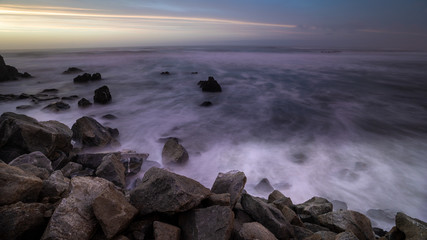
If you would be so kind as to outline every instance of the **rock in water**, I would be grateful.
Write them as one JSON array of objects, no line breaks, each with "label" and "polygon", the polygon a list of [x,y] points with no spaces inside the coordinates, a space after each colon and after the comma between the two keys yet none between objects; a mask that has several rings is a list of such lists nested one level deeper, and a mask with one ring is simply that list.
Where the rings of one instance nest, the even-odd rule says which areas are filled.
[{"label": "rock in water", "polygon": [[76,67],[71,67],[69,68],[65,71],[64,70],[63,74],[72,74],[82,72],[84,71]]},{"label": "rock in water", "polygon": [[149,155],[150,154],[142,153],[137,153],[134,151],[125,151],[121,152],[121,161],[125,167],[125,172],[126,176],[129,175],[134,175],[140,172],[142,165],[147,159]]},{"label": "rock in water", "polygon": [[120,159],[120,155],[112,154],[110,154],[103,157],[102,162],[98,167],[96,171],[96,176],[101,177],[110,181],[116,185],[120,187],[124,188],[126,184],[125,177],[125,168],[121,162]]},{"label": "rock in water", "polygon": [[187,152],[185,148],[180,144],[179,143],[177,138],[169,138],[166,142],[163,148],[162,153],[162,163],[166,165],[169,164],[179,164],[188,161],[189,157]]},{"label": "rock in water", "polygon": [[93,98],[95,103],[104,104],[105,104],[109,103],[112,99],[109,89],[107,86],[103,86],[95,90],[95,93],[94,98]]},{"label": "rock in water", "polygon": [[396,226],[399,230],[405,234],[406,238],[406,240],[416,240],[427,239],[427,223],[415,218],[412,218],[401,212],[397,212],[395,220],[396,220]]},{"label": "rock in water", "polygon": [[199,81],[198,85],[201,87],[203,92],[221,92],[222,90],[221,86],[219,84],[214,78],[215,77],[210,76],[208,79],[208,81]]},{"label": "rock in water", "polygon": [[138,208],[141,214],[146,214],[154,212],[167,213],[175,213],[187,211],[199,205],[202,200],[206,199],[209,195],[210,191],[198,182],[189,178],[159,168],[153,167],[146,172],[141,183],[137,185],[135,189],[132,190],[130,196],[132,204],[137,208]]},{"label": "rock in water", "polygon": [[243,190],[246,183],[247,178],[243,172],[235,171],[230,171],[226,173],[219,173],[211,189],[212,192],[217,194],[228,193],[230,194],[230,204],[233,209],[237,202],[240,198]]},{"label": "rock in water", "polygon": [[73,134],[72,137],[76,143],[80,144],[84,147],[103,147],[111,145],[117,145],[118,143],[116,139],[112,136],[113,129],[102,126],[101,124],[94,119],[89,117],[83,117],[79,119],[73,124],[72,129]]},{"label": "rock in water", "polygon": [[82,108],[88,107],[92,105],[92,103],[88,100],[85,98],[83,98],[78,101],[78,106]]},{"label": "rock in water", "polygon": [[177,227],[169,224],[157,221],[153,222],[154,234],[155,239],[170,240],[179,240],[180,238],[181,232],[180,228]]},{"label": "rock in water", "polygon": [[5,81],[13,80],[17,80],[18,77],[23,78],[31,78],[32,76],[28,73],[27,72],[21,73],[14,67],[12,66],[6,65],[4,60],[2,56],[0,54],[0,82]]},{"label": "rock in water", "polygon": [[9,162],[20,155],[36,151],[40,151],[47,157],[52,160],[56,158],[59,153],[62,152],[68,155],[72,148],[71,140],[72,132],[67,126],[59,122],[55,121],[40,122],[28,116],[8,112],[1,114],[0,121],[0,158],[6,162]]},{"label": "rock in water", "polygon": [[70,107],[70,105],[61,101],[57,102],[50,104],[43,108],[45,110],[53,111],[54,112],[58,112],[68,110]]}]

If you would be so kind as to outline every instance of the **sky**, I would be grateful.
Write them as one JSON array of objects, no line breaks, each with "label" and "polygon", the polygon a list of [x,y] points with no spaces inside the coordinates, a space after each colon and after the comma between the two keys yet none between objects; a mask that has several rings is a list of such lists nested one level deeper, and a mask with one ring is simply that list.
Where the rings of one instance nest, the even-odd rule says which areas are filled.
[{"label": "sky", "polygon": [[427,0],[262,0],[119,0],[0,0],[0,50],[15,49],[78,48],[89,47],[165,46],[242,45],[278,46],[317,48],[394,49],[399,50],[427,50]]}]

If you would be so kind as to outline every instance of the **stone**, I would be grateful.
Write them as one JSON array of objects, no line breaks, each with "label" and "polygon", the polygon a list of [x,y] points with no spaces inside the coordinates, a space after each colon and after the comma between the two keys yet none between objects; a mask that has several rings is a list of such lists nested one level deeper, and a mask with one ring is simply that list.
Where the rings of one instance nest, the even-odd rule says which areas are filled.
[{"label": "stone", "polygon": [[15,167],[17,167],[24,171],[26,173],[30,175],[33,175],[43,180],[47,179],[48,178],[50,174],[49,171],[44,168],[40,168],[30,164],[22,164],[17,166]]},{"label": "stone", "polygon": [[241,199],[241,203],[245,211],[256,221],[260,223],[268,229],[279,239],[291,239],[294,235],[293,227],[291,225],[284,217],[282,213],[276,208],[268,204],[260,198],[254,197],[246,193],[243,193]]},{"label": "stone", "polygon": [[69,178],[75,173],[82,170],[83,168],[83,166],[81,164],[73,162],[68,162],[61,170],[62,172],[65,177]]},{"label": "stone", "polygon": [[68,110],[70,107],[70,105],[64,102],[60,101],[50,104],[43,108],[44,110],[48,110],[54,112],[58,112]]},{"label": "stone", "polygon": [[28,73],[27,72],[21,73],[14,67],[6,64],[2,56],[0,54],[0,82],[12,80],[16,80],[19,78],[31,78],[32,76]]},{"label": "stone", "polygon": [[198,182],[189,178],[159,168],[153,167],[146,172],[140,184],[139,184],[131,191],[130,196],[131,203],[139,210],[142,215],[155,212],[164,213],[175,213],[187,211],[199,205],[201,201],[205,199],[210,195],[210,191]]},{"label": "stone", "polygon": [[67,193],[69,188],[70,180],[64,176],[60,170],[56,170],[50,175],[48,179],[43,182],[43,186],[40,193],[41,198],[47,197],[52,198],[64,197],[66,193]]},{"label": "stone", "polygon": [[91,80],[94,81],[101,80],[102,78],[100,73],[94,73],[93,75],[92,73]]},{"label": "stone", "polygon": [[185,163],[189,158],[188,154],[185,148],[180,144],[179,143],[177,138],[169,138],[166,142],[163,148],[162,153],[162,163],[166,165],[169,164],[178,164]]},{"label": "stone", "polygon": [[84,71],[76,67],[71,67],[69,68],[65,71],[64,70],[63,74],[72,74],[82,72]]},{"label": "stone", "polygon": [[230,194],[228,193],[216,194],[214,193],[210,195],[206,201],[209,206],[215,205],[226,206],[230,206]]},{"label": "stone", "polygon": [[206,208],[194,209],[186,213],[180,214],[179,219],[179,226],[181,227],[183,239],[190,240],[198,239],[203,240],[226,240],[230,239],[233,226],[234,214],[230,207],[226,206],[216,206],[218,205]]},{"label": "stone", "polygon": [[397,229],[404,233],[406,237],[406,240],[418,240],[427,239],[427,223],[424,222],[418,219],[410,217],[402,212],[398,212],[396,215],[396,225]]},{"label": "stone", "polygon": [[72,127],[72,131],[73,133],[72,137],[74,141],[79,144],[83,147],[105,147],[113,145],[118,145],[118,141],[113,137],[111,133],[111,129],[103,126],[93,118],[88,117],[84,116],[86,117],[79,118],[76,122]]},{"label": "stone", "polygon": [[342,211],[336,212],[331,212],[327,213],[317,216],[317,221],[318,219],[320,225],[324,226],[337,233],[347,231],[351,231],[356,235],[359,240],[374,240],[375,238],[371,224],[370,220],[364,215],[358,212],[346,210]]},{"label": "stone", "polygon": [[90,101],[85,98],[81,98],[78,102],[78,107],[83,108],[85,108],[91,106],[92,104]]},{"label": "stone", "polygon": [[204,101],[204,102],[200,104],[200,106],[205,107],[209,107],[213,105],[212,102],[208,101]]},{"label": "stone", "polygon": [[26,202],[33,202],[37,200],[41,189],[43,185],[43,181],[39,178],[31,174],[27,174],[22,170],[16,167],[8,165],[4,163],[0,163],[0,205],[6,205],[15,203],[19,201]]},{"label": "stone", "polygon": [[313,232],[303,227],[298,226],[294,226],[294,234],[296,239],[304,239],[313,235]]},{"label": "stone", "polygon": [[83,166],[88,168],[97,169],[102,162],[103,158],[108,155],[110,154],[114,154],[118,156],[120,159],[120,152],[103,152],[101,153],[87,153],[77,154],[73,159],[73,161],[83,165]]},{"label": "stone", "polygon": [[112,189],[104,193],[97,197],[94,201],[92,205],[95,216],[98,220],[105,235],[109,240],[125,229],[131,222],[133,218],[137,215],[138,211],[135,207],[128,203],[124,195],[118,191]]},{"label": "stone", "polygon": [[165,223],[157,221],[156,220],[153,224],[154,232],[154,238],[157,240],[178,240],[180,239],[181,229],[175,226]]},{"label": "stone", "polygon": [[0,121],[0,158],[7,163],[20,155],[38,151],[42,152],[46,157],[52,160],[56,158],[58,152],[64,152],[67,156],[73,147],[71,143],[72,131],[65,125],[59,122],[55,121],[40,122],[28,116],[9,112],[1,114]]},{"label": "stone", "polygon": [[295,205],[296,212],[302,220],[302,221],[316,223],[316,220],[315,220],[317,216],[326,213],[331,212],[333,208],[332,203],[331,203],[326,199],[319,197],[314,197],[301,204]]},{"label": "stone", "polygon": [[286,206],[284,206],[280,209],[279,209],[282,213],[285,219],[291,224],[297,226],[304,227],[304,223],[301,220],[293,210]]},{"label": "stone", "polygon": [[319,240],[335,240],[335,238],[337,234],[333,232],[325,230],[323,231],[317,231],[312,235],[315,235],[319,237]]},{"label": "stone", "polygon": [[270,193],[275,190],[274,189],[271,184],[267,178],[263,178],[255,187],[255,190],[261,193]]},{"label": "stone", "polygon": [[103,115],[102,118],[105,119],[112,120],[117,119],[117,116],[116,116],[112,114],[105,114],[107,115]]},{"label": "stone", "polygon": [[387,233],[387,232],[380,228],[378,228],[374,227],[373,230],[376,236],[376,238],[378,237],[382,237],[386,235]]},{"label": "stone", "polygon": [[221,86],[219,84],[214,78],[215,77],[210,76],[207,81],[199,81],[198,85],[201,87],[203,92],[221,92],[222,90]]},{"label": "stone", "polygon": [[94,98],[93,98],[95,103],[103,104],[107,104],[107,103],[111,102],[112,98],[111,94],[110,93],[108,86],[104,86],[106,85],[103,86],[95,90],[95,93]]},{"label": "stone", "polygon": [[244,223],[248,223],[253,222],[255,221],[241,208],[240,203],[233,209],[235,216],[233,224],[232,237],[232,239],[239,239],[239,232],[243,226]]},{"label": "stone", "polygon": [[344,232],[343,232],[336,235],[335,240],[359,240],[352,232],[348,231]]},{"label": "stone", "polygon": [[101,163],[98,167],[95,174],[99,177],[105,178],[113,183],[118,186],[124,188],[126,184],[125,177],[125,168],[121,162],[120,163],[120,158],[118,155],[114,154],[111,154],[104,156]]},{"label": "stone", "polygon": [[269,240],[277,240],[277,239],[269,230],[259,223],[257,222],[252,222],[248,223],[244,223],[242,227],[239,232],[239,238],[245,240],[252,240],[256,239]]},{"label": "stone", "polygon": [[247,179],[244,173],[239,171],[230,171],[226,173],[219,173],[211,189],[212,192],[217,194],[228,193],[230,194],[230,205],[233,209],[237,202],[240,198],[246,183]]},{"label": "stone", "polygon": [[1,239],[40,239],[47,224],[48,220],[45,216],[45,212],[50,208],[50,204],[36,203],[27,203],[17,202],[17,203],[0,207],[0,233]]},{"label": "stone", "polygon": [[147,159],[149,155],[150,154],[144,153],[137,153],[134,151],[122,151],[121,154],[120,152],[121,156],[120,162],[121,161],[125,167],[125,172],[126,176],[129,175],[133,175],[138,174],[141,170],[142,165]]},{"label": "stone", "polygon": [[315,232],[324,231],[331,231],[327,228],[316,224],[310,223],[306,222],[308,223],[304,223],[304,226],[311,231],[317,233]]},{"label": "stone", "polygon": [[38,151],[33,152],[28,154],[24,154],[16,158],[9,163],[9,165],[14,166],[18,166],[24,164],[30,164],[35,166],[41,168],[45,169],[50,172],[53,172],[53,170],[51,162],[44,154],[39,151]]},{"label": "stone", "polygon": [[388,240],[405,240],[406,235],[395,226],[383,237]]},{"label": "stone", "polygon": [[85,74],[79,75],[73,79],[73,82],[76,83],[86,83],[90,81],[91,79],[91,74],[87,73],[83,73]]},{"label": "stone", "polygon": [[161,75],[170,75],[170,72],[168,71],[163,71],[165,72],[161,72]]},{"label": "stone", "polygon": [[101,178],[83,177],[75,177],[71,179],[69,197],[64,198],[56,208],[41,239],[45,240],[50,239],[73,239],[88,240],[92,237],[96,230],[97,222],[93,211],[92,204],[97,197],[106,192],[115,191],[114,186],[111,182]]}]

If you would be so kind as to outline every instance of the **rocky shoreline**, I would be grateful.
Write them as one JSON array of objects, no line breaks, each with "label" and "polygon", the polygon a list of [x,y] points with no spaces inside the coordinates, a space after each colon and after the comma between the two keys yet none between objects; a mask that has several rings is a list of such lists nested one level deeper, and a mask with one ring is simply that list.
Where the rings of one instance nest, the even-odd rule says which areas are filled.
[{"label": "rocky shoreline", "polygon": [[[210,189],[194,180],[161,168],[159,163],[147,160],[148,154],[125,150],[114,152],[103,152],[107,146],[121,146],[117,139],[120,131],[103,126],[91,117],[82,117],[70,128],[57,121],[40,122],[28,116],[12,113],[3,113],[0,118],[0,230],[1,239],[205,239],[348,239],[426,239],[427,224],[402,213],[396,215],[396,226],[387,232],[380,229],[372,228],[370,219],[361,213],[349,210],[333,210],[332,202],[320,197],[314,197],[304,203],[296,204],[288,197],[276,190],[272,191],[266,199],[253,196],[245,192],[246,177],[243,172],[235,171],[219,173],[213,185]],[[188,154],[175,137],[166,140],[163,152],[165,166],[172,166],[188,160]],[[145,173],[142,179],[137,179],[135,183],[130,182],[141,171]]]}]

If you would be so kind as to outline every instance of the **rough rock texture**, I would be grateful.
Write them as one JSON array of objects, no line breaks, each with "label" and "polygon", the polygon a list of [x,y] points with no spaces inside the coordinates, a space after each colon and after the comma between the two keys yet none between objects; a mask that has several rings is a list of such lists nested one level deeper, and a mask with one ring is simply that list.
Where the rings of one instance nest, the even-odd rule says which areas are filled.
[{"label": "rough rock texture", "polygon": [[268,199],[268,203],[272,203],[273,204],[280,210],[285,206],[292,209],[294,208],[294,205],[291,199],[287,197],[279,191],[278,190],[274,190],[269,196]]},{"label": "rough rock texture", "polygon": [[162,163],[165,164],[176,164],[185,163],[189,158],[188,154],[185,148],[180,144],[179,143],[177,138],[169,138],[166,142],[163,148],[162,153]]},{"label": "rough rock texture", "polygon": [[241,199],[241,203],[244,209],[253,219],[262,224],[268,229],[279,239],[288,239],[293,237],[294,233],[293,228],[280,211],[274,207],[268,204],[260,198],[254,197],[246,193],[243,193]]},{"label": "rough rock texture", "polygon": [[88,73],[83,73],[85,74],[79,75],[73,79],[73,82],[76,83],[86,83],[92,80],[92,75]]},{"label": "rough rock texture", "polygon": [[242,227],[239,232],[239,238],[243,240],[253,240],[257,239],[268,240],[277,240],[277,238],[267,229],[264,226],[257,222],[252,222],[248,223],[244,223]]},{"label": "rough rock texture", "polygon": [[305,228],[297,226],[294,226],[294,234],[296,239],[304,239],[313,235],[313,232]]},{"label": "rough rock texture", "polygon": [[107,104],[107,103],[111,102],[112,99],[111,94],[108,87],[107,86],[103,86],[95,90],[95,94],[93,98],[95,103],[103,104]]},{"label": "rough rock texture", "polygon": [[297,215],[293,210],[286,206],[284,206],[280,209],[279,209],[282,213],[284,217],[287,221],[293,225],[300,226],[300,227],[304,227],[304,225],[300,218]]},{"label": "rough rock texture", "polygon": [[226,173],[219,173],[211,189],[212,192],[217,194],[228,193],[230,194],[230,205],[233,209],[237,202],[240,198],[243,190],[246,183],[247,178],[243,172],[235,171],[230,171]]},{"label": "rough rock texture", "polygon": [[320,197],[314,197],[309,200],[301,204],[295,205],[296,212],[304,222],[305,221],[316,223],[316,216],[326,213],[331,212],[333,208],[332,203],[325,199]]},{"label": "rough rock texture", "polygon": [[346,231],[347,232],[343,232],[336,235],[335,240],[359,240],[352,232]]},{"label": "rough rock texture", "polygon": [[18,157],[13,160],[9,163],[9,165],[14,166],[18,166],[24,164],[30,164],[40,168],[44,168],[50,172],[54,171],[53,170],[51,163],[51,161],[42,153],[38,151],[29,154],[25,154]]},{"label": "rough rock texture", "polygon": [[73,162],[69,162],[61,169],[61,173],[62,172],[64,176],[69,178],[73,176],[76,172],[80,171],[84,168],[83,167],[81,164]]},{"label": "rough rock texture", "polygon": [[206,201],[208,205],[215,205],[226,206],[230,206],[230,195],[229,193],[217,194],[213,193],[215,194],[211,194]]},{"label": "rough rock texture", "polygon": [[73,159],[73,161],[83,165],[83,166],[88,168],[97,169],[102,162],[104,157],[107,155],[112,154],[116,154],[119,158],[120,156],[120,152],[106,152],[104,153],[89,153],[77,154]]},{"label": "rough rock texture", "polygon": [[337,233],[348,231],[352,232],[361,240],[367,239],[368,240],[373,240],[375,239],[373,231],[370,220],[364,215],[360,213],[354,211],[350,211],[346,210],[348,211],[331,212],[324,214],[318,216],[317,218],[320,224],[320,225],[324,226]]},{"label": "rough rock texture", "polygon": [[335,240],[335,238],[337,234],[333,232],[329,231],[317,231],[312,235],[319,236],[317,237],[321,240]]},{"label": "rough rock texture", "polygon": [[[405,240],[405,234],[398,229],[397,228],[395,225],[385,236],[384,238],[387,240]],[[384,240],[381,238],[380,238],[380,239]]]},{"label": "rough rock texture", "polygon": [[201,87],[203,92],[221,92],[222,90],[221,86],[219,84],[214,78],[215,77],[210,76],[207,81],[199,81],[198,85]]},{"label": "rough rock texture", "polygon": [[183,234],[183,239],[194,240],[192,239],[209,240],[209,239],[216,240],[226,240],[230,239],[231,233],[233,226],[234,214],[232,210],[227,206],[212,206],[207,208],[195,209],[180,215],[179,220],[179,226],[181,227]]},{"label": "rough rock texture", "polygon": [[92,205],[95,199],[104,192],[115,190],[113,184],[102,178],[82,177],[74,177],[71,181],[70,193],[68,197],[63,199],[55,210],[41,239],[79,239],[83,240],[88,239],[95,233],[97,221],[93,212]]},{"label": "rough rock texture", "polygon": [[56,170],[58,171],[55,171],[50,175],[48,179],[43,182],[43,187],[40,194],[41,198],[46,197],[54,197],[52,198],[58,197],[62,197],[68,190],[70,182],[70,179],[69,179],[65,177],[64,176],[60,170]]},{"label": "rough rock texture", "polygon": [[180,228],[177,227],[169,224],[157,221],[156,220],[153,224],[154,232],[154,236],[156,240],[179,240],[180,238],[181,232]]},{"label": "rough rock texture", "polygon": [[406,240],[416,240],[427,239],[427,223],[415,218],[412,218],[401,212],[397,212],[395,220],[396,220],[396,225],[397,229],[404,233],[406,237]]},{"label": "rough rock texture", "polygon": [[128,175],[134,175],[140,172],[143,162],[147,160],[149,154],[145,153],[137,153],[134,151],[125,151],[121,152],[121,161],[125,167],[125,174]]},{"label": "rough rock texture", "polygon": [[19,201],[25,202],[29,202],[36,201],[42,188],[43,184],[41,179],[33,175],[25,173],[24,171],[16,167],[10,166],[4,163],[0,163],[0,206],[15,203]]},{"label": "rough rock texture", "polygon": [[43,108],[44,110],[48,110],[54,112],[58,112],[68,110],[70,107],[70,105],[64,102],[60,101],[54,103],[52,103]]},{"label": "rough rock texture", "polygon": [[24,171],[26,173],[30,175],[33,175],[43,180],[47,179],[48,178],[50,174],[49,171],[43,168],[40,168],[30,164],[22,164],[17,166],[15,167],[17,167]]},{"label": "rough rock texture", "polygon": [[34,119],[24,115],[8,112],[2,114],[0,118],[0,157],[4,162],[9,162],[20,155],[37,151],[41,152],[50,159],[56,159],[58,152],[64,152],[67,156],[72,148],[71,141],[72,132],[67,126],[59,122],[55,121],[39,122]]},{"label": "rough rock texture", "polygon": [[82,117],[77,120],[75,124],[73,124],[72,129],[73,134],[72,137],[77,143],[82,145],[82,147],[103,147],[118,144],[117,140],[115,138],[112,133],[113,129],[102,126],[101,124],[94,119],[89,117]]},{"label": "rough rock texture", "polygon": [[91,106],[92,104],[90,101],[85,98],[83,98],[79,100],[78,103],[78,107],[84,108],[87,107]]},{"label": "rough rock texture", "polygon": [[98,167],[95,174],[99,177],[105,178],[106,179],[112,182],[116,185],[123,188],[126,184],[125,175],[125,168],[121,162],[120,159],[119,155],[114,154],[110,154],[103,157],[102,162]]},{"label": "rough rock texture", "polygon": [[159,168],[153,167],[146,172],[141,183],[136,186],[137,187],[130,192],[131,203],[137,208],[138,208],[141,214],[146,214],[154,212],[171,213],[183,212],[191,209],[200,204],[200,202],[208,197],[210,193],[210,191],[202,185],[194,180]]},{"label": "rough rock texture", "polygon": [[110,239],[122,231],[127,227],[138,212],[136,208],[129,204],[123,194],[116,190],[111,189],[111,191],[106,192],[97,197],[92,204],[94,213],[99,222],[106,237]]},{"label": "rough rock texture", "polygon": [[5,240],[20,239],[33,239],[35,240],[40,238],[47,224],[48,219],[44,217],[47,210],[51,208],[49,204],[35,203],[25,203],[19,202],[14,204],[0,207],[0,238]]}]

